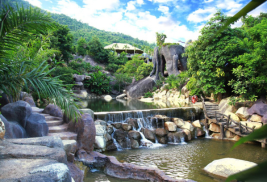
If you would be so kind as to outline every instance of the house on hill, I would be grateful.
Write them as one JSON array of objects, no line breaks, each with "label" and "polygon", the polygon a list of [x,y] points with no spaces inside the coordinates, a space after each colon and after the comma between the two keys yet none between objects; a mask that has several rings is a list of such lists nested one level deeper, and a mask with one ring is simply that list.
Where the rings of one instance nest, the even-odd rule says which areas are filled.
[{"label": "house on hill", "polygon": [[125,53],[130,54],[142,54],[143,52],[142,50],[129,44],[121,43],[115,43],[111,44],[107,46],[104,47],[104,49],[112,49],[114,50],[119,54],[124,51]]}]

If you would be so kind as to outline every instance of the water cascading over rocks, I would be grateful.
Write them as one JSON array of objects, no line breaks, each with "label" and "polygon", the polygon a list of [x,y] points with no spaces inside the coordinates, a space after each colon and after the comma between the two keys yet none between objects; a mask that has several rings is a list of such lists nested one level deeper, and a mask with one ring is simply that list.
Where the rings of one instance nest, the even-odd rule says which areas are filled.
[{"label": "water cascading over rocks", "polygon": [[[98,151],[113,150],[120,150],[133,148],[146,147],[157,147],[164,146],[167,144],[185,144],[185,141],[188,141],[196,137],[195,135],[198,135],[198,130],[202,131],[202,127],[200,124],[200,128],[194,127],[191,123],[196,119],[201,119],[201,110],[194,108],[176,108],[174,109],[160,109],[136,111],[111,112],[107,113],[108,112],[95,113],[95,120],[96,128],[101,128],[101,137],[98,136],[96,137],[95,148]],[[100,122],[101,125],[105,125],[104,127],[106,131],[102,131],[103,127],[98,126]]]}]

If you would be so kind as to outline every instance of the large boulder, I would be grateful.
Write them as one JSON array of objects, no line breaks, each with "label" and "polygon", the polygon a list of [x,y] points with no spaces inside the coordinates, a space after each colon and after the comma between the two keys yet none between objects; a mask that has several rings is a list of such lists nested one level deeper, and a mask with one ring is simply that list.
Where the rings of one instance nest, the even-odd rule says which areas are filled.
[{"label": "large boulder", "polygon": [[0,181],[19,181],[23,182],[30,181],[43,181],[49,182],[56,181],[67,182],[71,182],[71,177],[70,172],[67,165],[62,163],[60,163],[54,160],[46,159],[3,159],[5,160],[1,160],[0,165],[1,170],[0,177]]},{"label": "large boulder", "polygon": [[190,130],[192,132],[194,129],[193,125],[191,123],[187,122],[182,119],[178,118],[174,118],[172,119],[173,121],[179,128],[184,129]]},{"label": "large boulder", "polygon": [[15,121],[19,123],[24,129],[26,125],[26,121],[28,117],[32,114],[32,109],[30,105],[27,102],[23,101],[18,101],[14,103],[10,103],[2,107],[1,110],[2,115],[9,121]]},{"label": "large boulder", "polygon": [[19,124],[17,122],[13,122],[7,121],[5,117],[4,116],[0,114],[0,117],[3,122],[4,122],[5,126],[5,134],[4,138],[8,139],[15,138],[26,138],[27,136],[25,129]]},{"label": "large boulder", "polygon": [[[173,75],[177,75],[181,72],[178,71],[183,71],[187,70],[187,57],[182,55],[185,51],[183,46],[179,45],[165,45],[167,46],[163,46],[160,50],[160,56],[162,64],[163,66],[166,62],[166,67],[168,74],[168,75],[175,74]],[[162,65],[161,70],[162,74],[164,72],[164,68]]]},{"label": "large boulder", "polygon": [[128,133],[125,131],[121,129],[117,129],[114,133],[114,136],[113,136],[120,145],[121,146],[124,148],[128,147],[127,146],[127,141]]},{"label": "large boulder", "polygon": [[262,120],[262,116],[261,116],[257,114],[253,114],[250,119],[250,121],[257,122],[261,122]]},{"label": "large boulder", "polygon": [[126,131],[132,130],[132,125],[126,123],[122,123],[122,129]]},{"label": "large boulder", "polygon": [[182,138],[184,138],[184,134],[183,131],[178,131],[180,132],[169,132],[167,136],[168,136],[168,141],[171,142],[176,143],[180,143]]},{"label": "large boulder", "polygon": [[151,140],[153,142],[155,142],[155,137],[154,133],[150,130],[146,128],[145,128],[143,129],[142,130],[142,131],[146,139]]},{"label": "large boulder", "polygon": [[104,100],[108,102],[112,100],[112,97],[109,95],[105,95],[104,98]]},{"label": "large boulder", "polygon": [[130,130],[128,134],[130,139],[139,140],[141,139],[141,136],[139,132],[135,131],[132,130],[131,132]]},{"label": "large boulder", "polygon": [[127,120],[126,123],[127,123],[131,125],[132,125],[133,128],[138,129],[139,128],[138,124],[137,119],[133,119],[131,118]]},{"label": "large boulder", "polygon": [[211,175],[215,177],[227,178],[227,177],[231,175],[242,171],[255,166],[258,164],[251,162],[247,161],[233,158],[224,158],[222,159],[214,160],[205,167],[204,170],[205,171]]},{"label": "large boulder", "polygon": [[76,140],[62,140],[63,146],[64,144],[64,149],[66,153],[67,156],[67,160],[70,162],[74,162],[74,156],[76,152],[77,148],[77,144]]},{"label": "large boulder", "polygon": [[248,108],[248,112],[250,115],[257,114],[261,116],[262,116],[261,122],[262,121],[263,123],[267,123],[267,104],[263,103],[261,100],[258,100],[249,110]]},{"label": "large boulder", "polygon": [[166,130],[163,128],[157,128],[155,132],[156,136],[161,137],[163,137],[167,135],[168,134],[167,130]]},{"label": "large boulder", "polygon": [[220,126],[214,123],[211,123],[209,126],[209,130],[215,132],[219,133],[220,131]]},{"label": "large boulder", "polygon": [[44,116],[40,114],[34,113],[28,117],[26,121],[26,125],[25,129],[29,137],[40,137],[47,136],[48,134],[48,126],[47,124]]},{"label": "large boulder", "polygon": [[227,110],[224,114],[228,116],[230,115],[230,117],[233,121],[240,122],[240,120],[238,116],[232,112],[228,111]]},{"label": "large boulder", "polygon": [[47,105],[43,111],[43,113],[52,115],[53,116],[63,118],[63,114],[61,109],[57,106],[52,104],[48,104],[50,105]]},{"label": "large boulder", "polygon": [[32,97],[25,97],[23,100],[28,103],[31,105],[29,106],[36,107],[35,103]]},{"label": "large boulder", "polygon": [[85,113],[87,114],[83,114],[80,119],[77,120],[79,121],[70,121],[68,125],[68,130],[73,132],[77,133],[77,145],[78,149],[83,149],[87,152],[89,152],[93,151],[94,147],[96,132],[95,124],[91,116],[92,115]]},{"label": "large boulder", "polygon": [[176,131],[177,127],[175,123],[171,122],[165,122],[164,125],[165,129],[169,131]]},{"label": "large boulder", "polygon": [[151,91],[155,85],[155,81],[153,77],[147,77],[143,79],[133,83],[127,87],[127,96],[128,98],[132,98],[136,99],[141,97],[142,96],[147,92]]},{"label": "large boulder", "polygon": [[86,113],[91,115],[92,118],[94,118],[94,111],[90,109],[86,108],[88,109],[79,109],[79,110],[82,114],[86,114]]},{"label": "large boulder", "polygon": [[248,112],[248,108],[246,107],[240,107],[236,112],[235,114],[243,121],[246,121],[249,117],[250,116]]},{"label": "large boulder", "polygon": [[260,122],[253,122],[245,121],[241,121],[241,124],[245,125],[251,128],[255,127],[255,129],[257,129],[261,128],[263,124]]}]

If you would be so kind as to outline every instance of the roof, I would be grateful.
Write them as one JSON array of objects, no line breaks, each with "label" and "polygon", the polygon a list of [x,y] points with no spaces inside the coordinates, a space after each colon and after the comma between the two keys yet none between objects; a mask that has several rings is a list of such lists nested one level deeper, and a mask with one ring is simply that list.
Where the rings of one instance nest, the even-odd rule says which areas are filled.
[{"label": "roof", "polygon": [[125,46],[127,46],[127,50],[133,50],[137,51],[138,50],[143,52],[142,50],[133,46],[129,44],[121,43],[114,43],[112,44],[111,44],[107,46],[104,47],[104,49],[109,49],[122,50],[126,50]]}]

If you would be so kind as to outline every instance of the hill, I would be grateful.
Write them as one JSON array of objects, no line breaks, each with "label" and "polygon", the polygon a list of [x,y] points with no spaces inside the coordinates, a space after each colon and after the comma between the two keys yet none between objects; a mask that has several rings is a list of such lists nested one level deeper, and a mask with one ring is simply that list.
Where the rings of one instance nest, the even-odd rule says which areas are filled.
[{"label": "hill", "polygon": [[[154,49],[155,45],[156,44],[150,44],[146,41],[131,37],[131,36],[116,32],[112,32],[101,30],[100,30],[85,23],[83,23],[77,20],[63,14],[60,14],[50,13],[52,18],[53,19],[60,24],[68,26],[72,33],[74,38],[74,43],[76,44],[79,38],[83,37],[87,41],[89,42],[92,38],[93,36],[97,36],[104,47],[105,46],[114,43],[128,43],[132,45],[137,43],[137,47],[142,48],[142,46],[148,46]],[[26,7],[32,6],[26,1],[22,0],[6,0],[3,2],[9,2],[9,3],[12,7],[16,8],[16,1],[20,6],[21,4],[25,7]],[[46,12],[48,11],[42,10]]]}]

